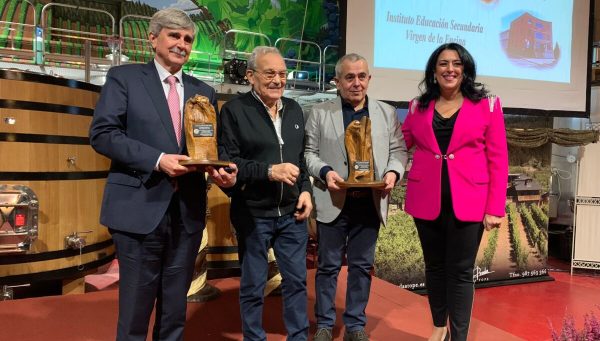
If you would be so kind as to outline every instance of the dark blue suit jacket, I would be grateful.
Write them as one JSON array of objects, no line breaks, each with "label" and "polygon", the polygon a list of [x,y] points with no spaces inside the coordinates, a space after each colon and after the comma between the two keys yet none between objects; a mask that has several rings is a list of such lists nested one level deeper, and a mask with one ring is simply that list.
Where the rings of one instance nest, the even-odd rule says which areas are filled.
[{"label": "dark blue suit jacket", "polygon": [[[90,130],[90,143],[97,152],[111,159],[111,166],[105,188],[100,219],[100,223],[114,230],[143,234],[149,233],[158,225],[168,208],[174,192],[174,187],[170,178],[164,173],[155,171],[154,168],[161,152],[168,154],[186,154],[185,141],[180,148],[177,143],[167,101],[153,60],[149,64],[126,65],[112,68],[109,72],[96,107]],[[206,206],[206,182],[203,172],[196,172],[177,177],[180,202],[181,214],[186,230],[191,233],[200,230],[204,227]],[[205,95],[216,107],[216,98],[214,89],[196,78],[183,74],[184,102],[195,94]]]}]

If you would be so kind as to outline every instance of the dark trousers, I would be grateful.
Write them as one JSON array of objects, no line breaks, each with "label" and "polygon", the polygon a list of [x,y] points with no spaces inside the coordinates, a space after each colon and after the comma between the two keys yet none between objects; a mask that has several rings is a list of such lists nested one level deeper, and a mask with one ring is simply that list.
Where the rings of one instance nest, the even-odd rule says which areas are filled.
[{"label": "dark trousers", "polygon": [[167,212],[156,229],[146,235],[110,230],[115,244],[117,257],[119,262],[119,312],[117,330],[117,341],[147,340],[149,320],[153,309],[156,303],[155,323],[152,336],[152,340],[182,340],[186,314],[186,298],[193,272],[195,259],[200,245],[202,234],[200,229],[192,234],[187,233],[181,221],[177,196],[176,194]]},{"label": "dark trousers", "polygon": [[344,206],[339,216],[331,223],[318,222],[318,268],[316,274],[316,298],[315,311],[318,328],[333,328],[336,317],[335,299],[338,275],[342,265],[344,254],[346,254],[348,266],[346,301],[346,306],[343,319],[347,331],[356,331],[364,328],[366,324],[366,316],[365,311],[369,297],[376,242],[379,233],[380,221],[371,196],[364,198],[347,198]]},{"label": "dark trousers", "polygon": [[481,222],[461,222],[455,216],[451,204],[446,199],[439,217],[433,221],[414,218],[417,228],[424,256],[428,298],[434,325],[438,327],[446,326],[448,318],[450,322],[451,341],[466,341],[470,322],[474,292],[473,268],[483,231],[483,226]]},{"label": "dark trousers", "polygon": [[308,236],[306,221],[297,221],[291,214],[280,217],[270,218],[232,216],[232,220],[237,232],[241,266],[240,299],[240,308],[244,341],[266,341],[266,334],[262,326],[264,294],[268,273],[268,260],[267,256],[268,248],[272,246],[274,251],[282,278],[283,317],[288,335],[287,340],[292,341],[307,341],[309,324],[307,312],[306,265],[306,251]]}]

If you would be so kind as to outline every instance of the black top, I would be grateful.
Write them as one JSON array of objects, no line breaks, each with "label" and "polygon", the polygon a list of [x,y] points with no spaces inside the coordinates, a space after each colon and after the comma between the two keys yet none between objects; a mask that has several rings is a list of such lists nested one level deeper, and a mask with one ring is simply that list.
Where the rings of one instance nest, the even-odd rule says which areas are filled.
[{"label": "black top", "polygon": [[[282,97],[283,108],[281,118],[282,122],[281,133],[284,143],[280,148],[279,140],[272,121],[263,104],[249,92],[224,103],[219,116],[218,139],[220,159],[233,161],[238,166],[237,182],[233,190],[225,191],[232,196],[231,215],[247,212],[256,217],[271,217],[282,216],[293,212],[300,193],[304,191],[312,192],[304,157],[304,121],[302,109],[294,100]],[[300,168],[300,174],[294,186],[268,180],[268,165],[290,162]]]},{"label": "black top", "polygon": [[450,117],[448,118],[443,117],[437,110],[434,110],[433,124],[433,128],[436,139],[438,143],[439,148],[442,154],[446,154],[450,141],[453,131],[457,116],[458,116],[459,110]]},{"label": "black top", "polygon": [[344,125],[345,130],[351,122],[355,120],[360,121],[363,116],[369,117],[368,106],[368,99],[366,96],[364,106],[360,109],[356,111],[355,110],[352,104],[342,99],[342,109]]},{"label": "black top", "polygon": [[442,172],[441,185],[442,203],[451,202],[450,192],[449,175],[448,177],[447,161],[444,156],[446,155],[448,147],[449,146],[456,120],[459,113],[459,110],[450,117],[448,118],[443,117],[436,109],[434,113],[432,125],[435,136],[440,150],[443,155],[442,160]]}]

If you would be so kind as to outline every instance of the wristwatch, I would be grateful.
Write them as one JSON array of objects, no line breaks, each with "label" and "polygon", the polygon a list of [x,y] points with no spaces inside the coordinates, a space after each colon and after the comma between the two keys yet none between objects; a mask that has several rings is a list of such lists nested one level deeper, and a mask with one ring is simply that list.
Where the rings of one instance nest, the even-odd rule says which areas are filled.
[{"label": "wristwatch", "polygon": [[268,167],[267,174],[269,180],[273,180],[272,176],[273,166],[271,163]]}]

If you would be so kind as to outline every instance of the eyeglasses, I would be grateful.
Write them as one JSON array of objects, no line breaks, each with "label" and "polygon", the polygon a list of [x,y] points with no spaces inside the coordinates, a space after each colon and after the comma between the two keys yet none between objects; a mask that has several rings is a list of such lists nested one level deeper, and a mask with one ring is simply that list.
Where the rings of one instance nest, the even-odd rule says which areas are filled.
[{"label": "eyeglasses", "polygon": [[287,75],[287,71],[277,71],[273,70],[259,71],[255,69],[251,70],[255,72],[262,75],[266,80],[271,81],[278,75],[280,79],[286,79]]}]

